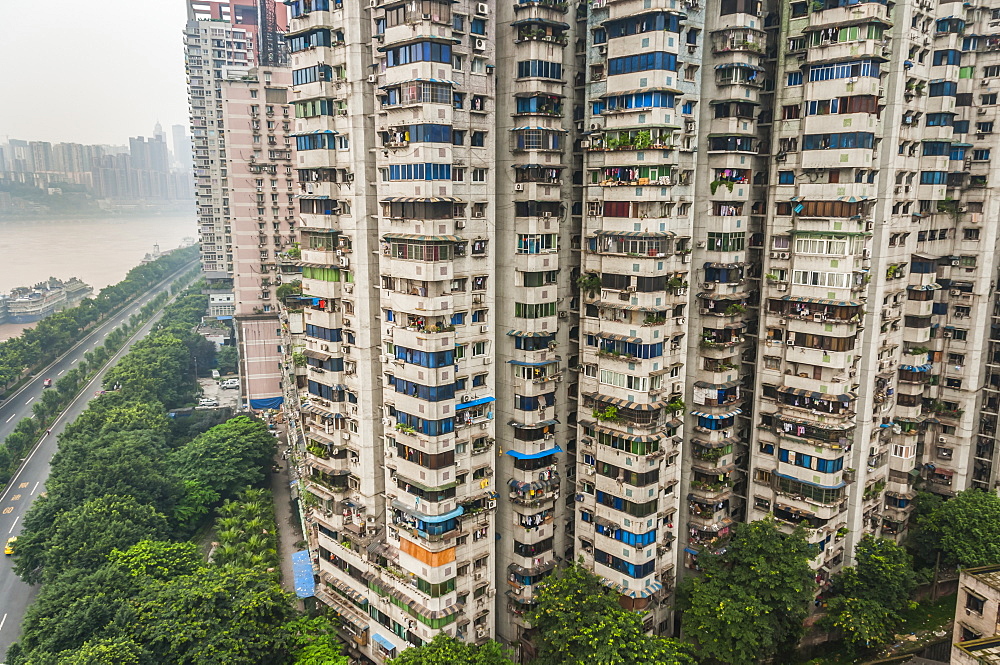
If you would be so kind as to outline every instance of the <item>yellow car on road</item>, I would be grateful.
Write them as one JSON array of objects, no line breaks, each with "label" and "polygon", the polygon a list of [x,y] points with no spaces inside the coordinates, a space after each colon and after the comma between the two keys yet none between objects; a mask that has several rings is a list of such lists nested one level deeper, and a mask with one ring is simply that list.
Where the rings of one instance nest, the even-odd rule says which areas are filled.
[{"label": "yellow car on road", "polygon": [[16,541],[17,541],[17,537],[12,537],[7,540],[5,545],[4,554],[9,556],[13,554]]}]

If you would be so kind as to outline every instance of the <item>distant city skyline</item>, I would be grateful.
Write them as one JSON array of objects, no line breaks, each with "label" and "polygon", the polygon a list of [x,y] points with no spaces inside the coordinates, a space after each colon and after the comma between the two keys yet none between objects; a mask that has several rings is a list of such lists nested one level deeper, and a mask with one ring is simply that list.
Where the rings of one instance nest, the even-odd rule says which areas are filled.
[{"label": "distant city skyline", "polygon": [[[146,0],[138,13],[134,4],[119,0],[106,0],[96,12],[94,6],[69,0],[50,0],[42,12],[32,5],[20,3],[0,3],[0,25],[17,27],[5,31],[0,42],[0,57],[4,62],[24,65],[5,67],[5,89],[22,94],[0,95],[0,143],[9,139],[106,145],[128,145],[129,137],[151,136],[157,120],[165,127],[187,123],[184,65],[181,48],[185,6],[176,0]],[[59,85],[38,85],[40,72],[50,72]],[[40,47],[39,44],[58,44],[58,48]]]}]

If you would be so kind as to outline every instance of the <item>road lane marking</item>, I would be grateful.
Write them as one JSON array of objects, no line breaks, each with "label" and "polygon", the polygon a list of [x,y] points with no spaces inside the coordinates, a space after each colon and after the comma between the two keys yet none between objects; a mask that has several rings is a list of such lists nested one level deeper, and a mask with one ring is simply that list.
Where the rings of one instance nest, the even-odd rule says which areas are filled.
[{"label": "road lane marking", "polygon": [[[37,481],[31,491],[30,495],[33,496],[40,484],[40,481]],[[24,483],[25,486],[29,483]]]},{"label": "road lane marking", "polygon": [[21,494],[15,494],[10,497],[11,502],[12,501],[19,501],[22,496]]},{"label": "road lane marking", "polygon": [[8,423],[12,420],[18,415],[16,414],[12,414],[6,421],[6,423]]},{"label": "road lane marking", "polygon": [[60,370],[57,375],[57,376],[61,376],[65,371],[66,370]]},{"label": "road lane marking", "polygon": [[9,534],[13,531],[20,516],[17,516],[14,521],[11,527],[8,532]]},{"label": "road lane marking", "polygon": [[10,514],[15,509],[11,506],[3,509],[2,513],[6,515],[6,514]]},{"label": "road lane marking", "polygon": [[76,358],[78,359],[73,359],[70,364],[74,364],[75,363],[80,359]]},{"label": "road lane marking", "polygon": [[24,482],[19,484],[18,488],[21,489],[27,488],[27,486],[31,483],[29,482]]},{"label": "road lane marking", "polygon": [[4,624],[7,618],[8,614],[6,612],[1,619],[0,617],[0,630],[2,630]]},{"label": "road lane marking", "polygon": [[29,399],[29,400],[25,402],[25,405],[29,405],[35,398],[36,397],[33,397]]}]

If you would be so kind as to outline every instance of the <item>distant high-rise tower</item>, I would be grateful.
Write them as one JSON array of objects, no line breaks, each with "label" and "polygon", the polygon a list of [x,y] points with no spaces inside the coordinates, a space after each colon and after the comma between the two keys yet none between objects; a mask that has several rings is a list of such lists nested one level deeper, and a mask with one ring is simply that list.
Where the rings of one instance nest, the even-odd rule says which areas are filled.
[{"label": "distant high-rise tower", "polygon": [[178,168],[184,171],[190,171],[192,168],[192,148],[191,139],[187,129],[182,125],[173,125],[171,128],[172,142],[172,149],[175,163]]},{"label": "distant high-rise tower", "polygon": [[154,138],[163,142],[166,143],[166,134],[163,129],[161,124],[158,120],[155,125],[153,134]]}]

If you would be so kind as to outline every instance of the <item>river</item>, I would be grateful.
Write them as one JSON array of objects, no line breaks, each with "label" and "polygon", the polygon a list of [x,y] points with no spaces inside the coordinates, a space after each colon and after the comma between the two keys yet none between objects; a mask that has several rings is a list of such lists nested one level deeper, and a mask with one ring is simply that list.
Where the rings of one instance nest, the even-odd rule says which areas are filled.
[{"label": "river", "polygon": [[[0,294],[19,286],[28,286],[53,277],[64,279],[78,277],[97,291],[124,278],[127,272],[138,264],[158,243],[161,250],[178,247],[184,238],[197,238],[196,218],[193,210],[190,216],[154,216],[116,217],[107,219],[35,218],[20,221],[0,220]],[[26,326],[14,324],[0,324],[0,341],[16,335]]]}]

